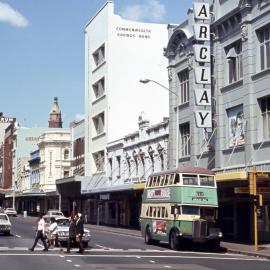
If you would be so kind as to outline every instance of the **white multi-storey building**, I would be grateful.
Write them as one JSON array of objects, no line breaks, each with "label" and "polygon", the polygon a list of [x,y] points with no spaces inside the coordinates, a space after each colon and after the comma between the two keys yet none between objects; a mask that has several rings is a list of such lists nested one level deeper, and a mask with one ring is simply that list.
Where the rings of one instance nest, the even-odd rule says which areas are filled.
[{"label": "white multi-storey building", "polygon": [[85,64],[86,68],[85,91],[85,106],[86,110],[85,121],[85,176],[101,174],[108,178],[106,150],[107,143],[121,138],[131,130],[136,130],[137,115],[144,111],[152,122],[157,122],[168,114],[168,92],[154,84],[142,85],[139,80],[145,78],[155,79],[166,86],[168,84],[166,67],[167,61],[163,54],[163,49],[167,43],[167,25],[137,22],[124,19],[114,13],[114,1],[108,1],[88,23],[85,29]]},{"label": "white multi-storey building", "polygon": [[40,189],[43,189],[45,191],[55,191],[56,189],[55,180],[65,177],[69,177],[70,173],[70,142],[71,138],[69,129],[60,129],[56,131],[47,131],[43,133],[40,137],[39,145],[40,157]]}]

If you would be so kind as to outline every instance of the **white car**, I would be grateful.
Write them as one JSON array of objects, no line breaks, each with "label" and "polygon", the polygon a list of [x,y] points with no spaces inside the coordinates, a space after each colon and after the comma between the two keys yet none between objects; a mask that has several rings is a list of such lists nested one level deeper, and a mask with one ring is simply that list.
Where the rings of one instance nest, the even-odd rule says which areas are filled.
[{"label": "white car", "polygon": [[62,212],[58,210],[48,210],[46,214],[46,215],[51,216],[64,216],[63,212]]},{"label": "white car", "polygon": [[13,208],[6,208],[4,211],[4,213],[10,216],[17,216],[17,211]]},{"label": "white car", "polygon": [[10,233],[11,227],[11,223],[8,216],[6,215],[8,214],[0,213],[0,233],[5,233],[3,234],[9,235]]},{"label": "white car", "polygon": [[[68,242],[69,234],[69,219],[65,217],[55,216],[54,216],[56,220],[58,227],[58,238],[61,243],[66,243]],[[89,230],[84,228],[84,233],[82,239],[82,241],[85,247],[87,247],[89,242],[91,239],[91,234]],[[45,234],[48,234],[49,223],[50,221],[50,216],[44,216],[45,224]]]}]

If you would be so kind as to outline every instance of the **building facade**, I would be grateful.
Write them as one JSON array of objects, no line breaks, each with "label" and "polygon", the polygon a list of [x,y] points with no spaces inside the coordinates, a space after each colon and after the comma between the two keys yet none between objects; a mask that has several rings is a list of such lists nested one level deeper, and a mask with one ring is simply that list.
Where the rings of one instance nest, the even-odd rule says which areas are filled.
[{"label": "building facade", "polygon": [[104,177],[102,174],[93,176],[87,181],[82,181],[82,194],[85,198],[83,207],[85,214],[90,222],[122,226],[139,227],[139,219],[141,204],[141,197],[145,182],[147,178],[151,173],[167,169],[168,161],[167,156],[169,123],[168,118],[164,118],[162,122],[150,126],[149,120],[142,114],[139,118],[139,130],[133,133],[126,135],[124,138],[108,143],[106,150],[108,161],[106,165],[108,173],[108,177]]},{"label": "building facade", "polygon": [[[202,45],[196,39],[193,26],[197,23],[194,13],[194,9],[189,10],[187,20],[178,26],[169,28],[169,42],[165,53],[169,61],[170,79],[170,90],[179,95],[170,94],[170,136],[169,163],[170,167],[191,165],[209,168],[217,172],[220,207],[219,214],[219,224],[225,236],[239,239],[248,240],[253,238],[253,197],[246,192],[240,192],[239,188],[249,188],[248,176],[252,166],[256,166],[257,171],[263,172],[264,177],[257,177],[258,188],[265,191],[269,189],[270,181],[268,174],[270,170],[268,119],[270,90],[267,83],[270,78],[269,68],[270,56],[268,48],[269,38],[269,19],[270,5],[269,1],[241,1],[225,0],[223,1],[212,1],[208,21],[211,30],[209,41],[211,48],[211,58],[208,64],[200,64],[196,59],[196,52],[193,45]],[[196,109],[196,72],[197,66],[206,67],[211,65],[211,80],[209,84],[211,95],[212,127],[204,128],[198,128],[193,113]],[[269,192],[263,192],[264,204],[258,211],[259,240],[270,240],[269,214],[270,200]]]},{"label": "building facade", "polygon": [[[90,21],[85,28],[85,62],[86,66],[85,75],[85,169],[85,175],[90,176],[102,173],[104,176],[108,177],[108,172],[105,165],[108,163],[106,152],[107,143],[121,138],[131,130],[135,130],[137,115],[142,112],[146,112],[152,122],[156,122],[163,117],[167,115],[168,108],[167,103],[168,92],[162,90],[150,84],[146,86],[141,85],[139,81],[143,78],[148,77],[153,79],[158,78],[163,84],[167,85],[166,59],[162,56],[163,48],[167,43],[167,34],[166,25],[137,22],[124,19],[114,13],[114,2],[109,0],[97,13]],[[157,109],[154,104],[164,104]],[[124,101],[120,107],[118,101]]]}]

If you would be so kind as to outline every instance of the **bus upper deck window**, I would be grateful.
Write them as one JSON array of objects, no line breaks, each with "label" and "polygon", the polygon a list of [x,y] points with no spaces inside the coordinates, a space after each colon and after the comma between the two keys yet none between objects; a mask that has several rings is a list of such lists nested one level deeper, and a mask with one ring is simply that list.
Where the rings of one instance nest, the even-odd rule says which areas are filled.
[{"label": "bus upper deck window", "polygon": [[157,176],[156,182],[155,186],[159,186],[160,184],[160,177],[162,176]]},{"label": "bus upper deck window", "polygon": [[164,184],[165,176],[160,176],[160,186],[163,186]]},{"label": "bus upper deck window", "polygon": [[179,174],[175,174],[174,180],[174,184],[179,184],[180,183],[180,179]]},{"label": "bus upper deck window", "polygon": [[168,185],[169,175],[166,175],[165,178],[164,185]]},{"label": "bus upper deck window", "polygon": [[198,185],[198,179],[197,175],[187,175],[183,174],[183,185]]},{"label": "bus upper deck window", "polygon": [[203,176],[201,175],[199,176],[200,180],[200,185],[203,186],[208,186],[213,187],[215,186],[214,177],[215,176]]},{"label": "bus upper deck window", "polygon": [[169,180],[169,185],[173,185],[174,183],[175,174],[172,174],[168,177],[170,177]]}]

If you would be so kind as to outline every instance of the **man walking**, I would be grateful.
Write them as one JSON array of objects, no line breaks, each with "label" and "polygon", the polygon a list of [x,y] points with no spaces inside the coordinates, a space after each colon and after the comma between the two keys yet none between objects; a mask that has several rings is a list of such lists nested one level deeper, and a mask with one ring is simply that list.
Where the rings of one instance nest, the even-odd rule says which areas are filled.
[{"label": "man walking", "polygon": [[46,244],[45,238],[45,222],[42,214],[39,214],[39,216],[36,222],[36,237],[33,245],[32,248],[28,249],[31,251],[34,251],[34,249],[39,239],[43,242],[44,247],[43,251],[48,251],[48,248]]},{"label": "man walking", "polygon": [[70,253],[71,244],[74,243],[76,243],[76,225],[75,220],[73,216],[73,214],[70,218],[69,235],[69,237],[67,247],[67,251],[65,252]]},{"label": "man walking", "polygon": [[78,253],[83,253],[84,251],[83,242],[82,244],[82,239],[84,232],[84,224],[81,213],[78,213],[76,216],[76,239],[79,245],[79,249]]}]

